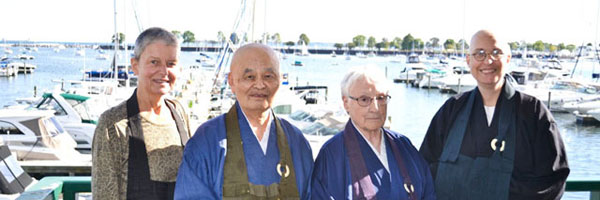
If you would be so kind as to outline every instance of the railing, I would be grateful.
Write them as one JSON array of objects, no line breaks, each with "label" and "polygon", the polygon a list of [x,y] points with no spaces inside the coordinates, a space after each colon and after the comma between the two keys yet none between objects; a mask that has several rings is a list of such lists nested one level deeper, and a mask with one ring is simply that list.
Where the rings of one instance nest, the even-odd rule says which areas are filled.
[{"label": "railing", "polygon": [[64,200],[76,200],[76,194],[82,192],[91,192],[91,176],[51,176],[49,177],[45,177],[21,194],[16,200],[26,200],[49,199],[58,200],[61,193]]},{"label": "railing", "polygon": [[[19,200],[23,200],[51,199],[58,200],[61,193],[64,200],[75,200],[76,196],[76,193],[85,192],[91,192],[91,177],[87,176],[57,176],[55,177],[46,177],[42,179],[17,198]],[[566,190],[568,192],[581,192],[590,191],[590,200],[600,200],[600,179],[584,179],[570,179],[567,181]]]}]

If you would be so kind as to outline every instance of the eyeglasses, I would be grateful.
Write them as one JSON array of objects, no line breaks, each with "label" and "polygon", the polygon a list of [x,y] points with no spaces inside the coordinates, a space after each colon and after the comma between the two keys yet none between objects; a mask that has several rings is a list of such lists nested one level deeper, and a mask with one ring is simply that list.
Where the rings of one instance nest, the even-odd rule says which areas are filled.
[{"label": "eyeglasses", "polygon": [[359,105],[363,107],[368,107],[372,102],[375,98],[379,106],[380,105],[386,105],[389,101],[391,98],[392,97],[388,95],[385,95],[381,96],[371,97],[365,96],[355,97],[349,96],[347,97],[353,100],[356,100]]},{"label": "eyeglasses", "polygon": [[495,61],[500,59],[503,55],[503,53],[501,50],[497,49],[492,50],[492,52],[488,53],[487,53],[483,49],[479,50],[475,53],[471,54],[474,58],[474,59],[478,61],[482,61],[486,59],[488,55],[489,55],[491,59]]}]

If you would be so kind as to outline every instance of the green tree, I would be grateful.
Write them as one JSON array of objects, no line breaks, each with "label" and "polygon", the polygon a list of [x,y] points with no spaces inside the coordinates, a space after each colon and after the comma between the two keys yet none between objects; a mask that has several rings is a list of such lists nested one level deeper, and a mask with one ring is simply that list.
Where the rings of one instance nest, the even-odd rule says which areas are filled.
[{"label": "green tree", "polygon": [[299,37],[298,45],[299,43],[299,45],[302,44],[308,45],[310,42],[310,40],[306,34],[302,33]]},{"label": "green tree", "polygon": [[390,43],[387,38],[382,38],[381,42],[380,42],[375,45],[379,52],[382,48],[384,49],[388,49],[390,47]]},{"label": "green tree", "polygon": [[559,51],[565,49],[566,47],[564,43],[559,43],[557,47]]},{"label": "green tree", "polygon": [[175,34],[175,37],[179,40],[183,39],[182,38],[182,35],[180,31],[176,30],[172,30],[171,32],[174,36]]},{"label": "green tree", "polygon": [[431,47],[436,48],[440,47],[439,46],[439,40],[440,42],[439,38],[435,37],[432,38],[428,41],[431,43]]},{"label": "green tree", "polygon": [[467,50],[469,47],[468,43],[466,43],[466,41],[464,39],[460,39],[458,43],[456,45],[456,49],[462,51],[463,49],[463,43],[464,45],[464,50]]},{"label": "green tree", "polygon": [[555,52],[559,49],[558,48],[556,45],[550,44],[549,48],[547,49],[551,52]]},{"label": "green tree", "polygon": [[572,44],[570,44],[566,46],[566,50],[567,49],[572,52],[576,49],[576,45]]},{"label": "green tree", "polygon": [[342,50],[340,49],[344,47],[344,44],[340,43],[335,43],[334,46],[337,50]]},{"label": "green tree", "polygon": [[186,30],[183,34],[184,43],[189,43],[194,42],[196,41],[194,33],[188,30]]},{"label": "green tree", "polygon": [[279,33],[275,33],[275,34],[271,36],[271,40],[277,44],[281,43],[281,38]]},{"label": "green tree", "polygon": [[375,38],[372,36],[371,35],[368,39],[367,46],[370,50],[371,49],[374,47],[375,47],[376,43],[377,43]]},{"label": "green tree", "polygon": [[240,41],[240,39],[238,35],[236,34],[238,33],[233,32],[235,33],[231,33],[230,38],[229,38],[232,43],[234,44],[238,44]]},{"label": "green tree", "polygon": [[536,41],[533,45],[533,49],[536,51],[540,51],[540,52],[545,50],[545,48],[544,43],[540,40]]},{"label": "green tree", "polygon": [[401,47],[402,43],[402,39],[398,37],[396,37],[391,41],[390,46],[391,46],[397,49],[401,49],[402,45]]},{"label": "green tree", "polygon": [[455,49],[455,41],[452,39],[447,39],[444,43],[444,48],[447,50],[451,49]]},{"label": "green tree", "polygon": [[219,42],[224,42],[226,41],[226,37],[224,33],[222,31],[218,31],[217,38]]},{"label": "green tree", "polygon": [[352,42],[348,43],[347,42],[346,47],[350,50],[351,50],[357,46]]},{"label": "green tree", "polygon": [[509,45],[511,50],[517,50],[519,47],[519,43],[515,41],[516,42],[510,42]]},{"label": "green tree", "polygon": [[112,35],[111,40],[112,44],[113,42],[114,44],[116,39],[118,42],[118,44],[122,44],[125,39],[125,34],[120,32],[118,34],[118,38],[115,38],[116,35],[114,34]]},{"label": "green tree", "polygon": [[284,44],[289,47],[296,45],[295,44],[295,42],[291,41],[289,41]]},{"label": "green tree", "polygon": [[401,46],[403,50],[411,50],[413,46],[413,42],[414,38],[410,33],[406,35],[402,40]]},{"label": "green tree", "polygon": [[419,38],[417,38],[413,40],[414,46],[417,49],[424,49],[424,42]]},{"label": "green tree", "polygon": [[359,47],[363,47],[365,44],[366,37],[363,35],[358,35],[354,37],[353,37],[352,41],[355,45],[355,46]]}]

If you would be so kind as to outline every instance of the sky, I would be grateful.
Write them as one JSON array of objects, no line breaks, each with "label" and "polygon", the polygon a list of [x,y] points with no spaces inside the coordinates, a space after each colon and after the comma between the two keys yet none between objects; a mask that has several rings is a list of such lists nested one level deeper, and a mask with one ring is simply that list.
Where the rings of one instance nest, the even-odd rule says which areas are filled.
[{"label": "sky", "polygon": [[[540,40],[556,44],[563,42],[568,44],[597,43],[599,0],[433,0],[288,0],[256,0],[254,27],[256,38],[264,32],[271,34],[279,33],[283,41],[297,41],[300,34],[304,33],[309,37],[311,42],[344,43],[350,42],[354,36],[361,34],[367,37],[372,36],[379,41],[383,38],[403,37],[408,33],[427,42],[431,37],[438,37],[442,42],[449,38],[456,40],[466,38],[468,42],[472,34],[481,29],[490,29],[497,35],[508,41],[525,41],[531,43]],[[109,42],[114,32],[115,22],[114,18],[115,6],[112,0],[4,0],[0,4],[0,19],[3,19],[0,31],[0,39],[13,40],[75,42]],[[140,32],[136,24],[140,22],[143,28],[158,26],[168,30],[193,31],[197,40],[216,40],[218,31],[231,32],[242,0],[116,0],[117,30],[125,33],[127,42],[132,43]],[[248,5],[252,7],[252,0],[248,0]]]}]

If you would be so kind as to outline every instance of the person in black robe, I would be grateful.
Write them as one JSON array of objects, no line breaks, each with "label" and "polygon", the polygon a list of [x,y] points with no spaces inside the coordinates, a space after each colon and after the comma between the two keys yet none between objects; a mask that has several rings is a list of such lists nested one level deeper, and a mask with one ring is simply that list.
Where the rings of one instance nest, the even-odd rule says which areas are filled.
[{"label": "person in black robe", "polygon": [[476,88],[448,99],[434,116],[419,151],[429,164],[435,184],[436,195],[438,199],[560,199],[564,192],[566,180],[570,171],[562,139],[553,116],[542,102],[534,97],[517,91],[505,75],[505,71],[511,57],[508,45],[499,41],[490,31],[480,30],[472,37],[471,44],[466,60],[478,84]]}]

